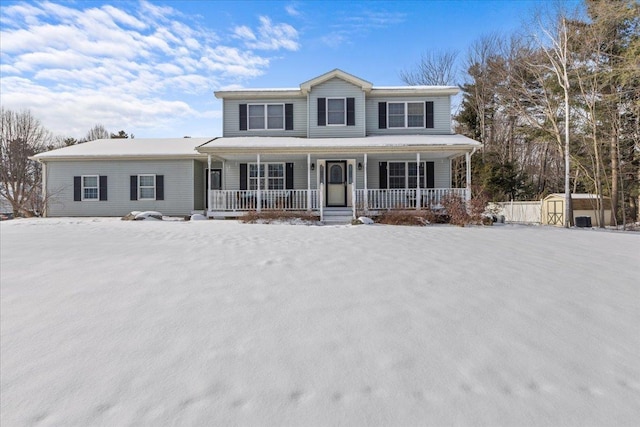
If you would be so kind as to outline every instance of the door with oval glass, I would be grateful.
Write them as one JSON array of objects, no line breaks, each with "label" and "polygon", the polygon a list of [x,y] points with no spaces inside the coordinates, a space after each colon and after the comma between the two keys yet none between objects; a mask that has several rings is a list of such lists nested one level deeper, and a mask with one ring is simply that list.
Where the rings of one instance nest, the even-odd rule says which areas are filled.
[{"label": "door with oval glass", "polygon": [[326,178],[327,186],[326,190],[327,206],[331,207],[346,206],[347,201],[346,194],[347,196],[346,166],[346,161],[326,161]]}]

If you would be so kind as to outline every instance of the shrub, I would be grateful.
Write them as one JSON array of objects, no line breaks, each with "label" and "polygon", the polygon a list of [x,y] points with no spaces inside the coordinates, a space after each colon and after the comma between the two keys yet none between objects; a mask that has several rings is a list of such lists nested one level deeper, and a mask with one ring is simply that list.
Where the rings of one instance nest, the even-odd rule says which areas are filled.
[{"label": "shrub", "polygon": [[429,224],[440,224],[447,223],[449,219],[445,212],[428,209],[425,210],[392,210],[381,213],[376,219],[377,223],[392,225],[402,225],[423,226]]},{"label": "shrub", "polygon": [[290,211],[268,210],[260,212],[254,211],[250,211],[238,219],[244,223],[261,223],[266,224],[284,222],[288,222],[301,221],[307,223],[314,223],[318,221],[318,217],[306,211]]}]

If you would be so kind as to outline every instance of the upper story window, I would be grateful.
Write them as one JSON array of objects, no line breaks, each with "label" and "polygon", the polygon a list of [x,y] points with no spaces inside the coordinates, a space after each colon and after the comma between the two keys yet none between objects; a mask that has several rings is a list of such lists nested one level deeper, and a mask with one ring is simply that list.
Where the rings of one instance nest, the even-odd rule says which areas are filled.
[{"label": "upper story window", "polygon": [[421,102],[378,102],[378,117],[380,129],[393,128],[434,128],[434,122],[433,101]]},{"label": "upper story window", "polygon": [[248,104],[248,130],[272,129],[281,130],[285,129],[284,122],[284,104]]},{"label": "upper story window", "polygon": [[317,98],[317,126],[355,126],[355,98]]},{"label": "upper story window", "polygon": [[270,104],[267,103],[263,104],[239,104],[239,130],[243,131],[250,130],[294,130],[293,119],[293,104],[284,104],[278,103]]},{"label": "upper story window", "polygon": [[424,122],[425,103],[421,102],[410,102],[394,103],[388,102],[388,128],[396,128],[425,127]]},{"label": "upper story window", "polygon": [[328,98],[327,101],[327,125],[346,125],[346,98]]}]

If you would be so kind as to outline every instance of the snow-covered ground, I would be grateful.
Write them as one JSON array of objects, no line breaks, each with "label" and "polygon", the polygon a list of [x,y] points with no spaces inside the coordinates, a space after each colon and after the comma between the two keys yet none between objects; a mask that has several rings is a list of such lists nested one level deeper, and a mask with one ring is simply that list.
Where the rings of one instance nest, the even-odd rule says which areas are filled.
[{"label": "snow-covered ground", "polygon": [[398,426],[425,425],[519,426],[637,426],[640,415],[640,234],[545,227],[504,226],[459,228],[451,227],[252,225],[228,221],[122,221],[115,219],[33,219],[1,222],[1,309],[0,314],[1,426],[108,426],[139,425]]}]

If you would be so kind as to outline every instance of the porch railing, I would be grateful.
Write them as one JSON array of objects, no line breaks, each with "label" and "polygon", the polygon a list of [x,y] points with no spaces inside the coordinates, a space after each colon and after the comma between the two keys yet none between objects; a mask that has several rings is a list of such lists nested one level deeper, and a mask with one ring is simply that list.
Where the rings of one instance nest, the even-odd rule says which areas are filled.
[{"label": "porch railing", "polygon": [[[260,198],[257,190],[210,190],[210,211],[228,212],[257,210],[259,201],[261,210],[292,210],[299,211],[306,210],[319,211],[321,207],[320,191],[316,190],[260,190]],[[355,209],[369,211],[396,209],[416,209],[419,202],[419,208],[442,208],[441,200],[449,193],[466,200],[467,192],[466,188],[431,188],[429,189],[355,189]],[[310,191],[311,198],[307,197]],[[311,203],[309,207],[309,198]]]},{"label": "porch railing", "polygon": [[211,205],[209,210],[214,211],[246,211],[258,209],[258,201],[260,201],[260,209],[269,210],[317,210],[318,206],[318,199],[317,190],[311,190],[311,207],[308,206],[308,199],[307,195],[309,190],[260,190],[260,194],[257,190],[211,190],[210,195]]},{"label": "porch railing", "polygon": [[[420,208],[427,208],[436,209],[442,207],[441,201],[446,195],[451,194],[461,198],[465,200],[467,190],[464,188],[431,188],[427,189],[365,189],[356,190],[356,202],[359,209],[368,210],[410,209],[415,209],[418,202]],[[365,206],[366,199],[368,206]]]}]

